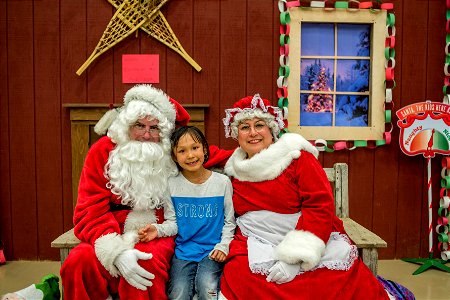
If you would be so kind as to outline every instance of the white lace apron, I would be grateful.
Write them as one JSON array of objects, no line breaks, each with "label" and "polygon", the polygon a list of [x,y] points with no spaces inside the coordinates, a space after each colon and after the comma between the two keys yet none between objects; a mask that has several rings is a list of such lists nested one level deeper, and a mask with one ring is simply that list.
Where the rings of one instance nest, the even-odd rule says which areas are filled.
[{"label": "white lace apron", "polygon": [[[237,218],[236,222],[240,229],[243,235],[247,237],[248,257],[250,270],[254,273],[267,275],[269,270],[277,261],[274,254],[274,249],[284,238],[289,231],[294,230],[300,216],[301,212],[293,214],[281,214],[263,210],[263,211],[248,212]],[[325,252],[317,266],[310,271],[322,268],[327,268],[333,270],[349,270],[358,255],[357,247],[351,244],[347,235],[336,232],[332,232],[326,246]],[[305,273],[301,269],[298,274]]]}]

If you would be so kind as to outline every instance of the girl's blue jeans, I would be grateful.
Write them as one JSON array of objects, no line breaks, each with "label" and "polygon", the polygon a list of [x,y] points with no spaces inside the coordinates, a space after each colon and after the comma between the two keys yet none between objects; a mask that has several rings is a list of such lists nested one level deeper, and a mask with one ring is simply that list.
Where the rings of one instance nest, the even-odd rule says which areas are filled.
[{"label": "girl's blue jeans", "polygon": [[170,277],[168,285],[168,293],[169,299],[176,300],[191,300],[196,293],[199,300],[214,299],[218,299],[219,287],[219,282],[222,272],[224,264],[211,260],[207,256],[199,262],[181,260],[173,256],[170,272]]}]

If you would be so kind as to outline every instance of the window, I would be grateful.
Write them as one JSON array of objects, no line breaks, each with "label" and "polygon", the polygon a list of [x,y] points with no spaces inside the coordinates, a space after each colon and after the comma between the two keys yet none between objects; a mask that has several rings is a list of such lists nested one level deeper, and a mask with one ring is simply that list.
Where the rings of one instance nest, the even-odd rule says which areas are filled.
[{"label": "window", "polygon": [[289,112],[288,117],[289,131],[299,133],[309,140],[317,139],[334,140],[382,140],[385,127],[384,103],[385,99],[385,61],[386,11],[382,10],[373,11],[366,9],[351,11],[340,9],[329,11],[321,9],[290,9],[289,60],[290,74],[288,78]]}]

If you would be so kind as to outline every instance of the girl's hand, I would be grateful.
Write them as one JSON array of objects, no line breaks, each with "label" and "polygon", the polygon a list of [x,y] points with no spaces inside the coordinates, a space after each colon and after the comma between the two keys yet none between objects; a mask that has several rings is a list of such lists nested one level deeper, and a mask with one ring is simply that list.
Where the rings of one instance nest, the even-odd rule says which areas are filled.
[{"label": "girl's hand", "polygon": [[153,225],[146,225],[145,227],[138,230],[138,235],[140,242],[148,242],[156,238],[157,238],[158,234],[156,227]]},{"label": "girl's hand", "polygon": [[214,250],[210,256],[210,260],[211,259],[218,262],[224,262],[227,256],[226,254],[219,250]]}]

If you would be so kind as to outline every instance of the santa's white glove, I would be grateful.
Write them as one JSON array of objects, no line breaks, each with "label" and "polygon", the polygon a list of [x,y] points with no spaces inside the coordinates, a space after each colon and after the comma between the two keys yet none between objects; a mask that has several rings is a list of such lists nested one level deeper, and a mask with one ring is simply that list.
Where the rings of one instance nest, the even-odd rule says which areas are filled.
[{"label": "santa's white glove", "polygon": [[146,290],[148,286],[152,286],[152,282],[150,280],[155,278],[154,274],[150,273],[140,266],[137,262],[140,259],[147,260],[152,258],[152,254],[142,252],[136,249],[128,249],[123,252],[115,258],[114,264],[120,272],[123,277],[129,284],[141,290]]},{"label": "santa's white glove", "polygon": [[299,272],[300,270],[300,265],[298,264],[288,264],[282,261],[278,261],[269,269],[269,273],[265,279],[269,282],[274,282],[278,284],[286,283],[292,281]]}]

